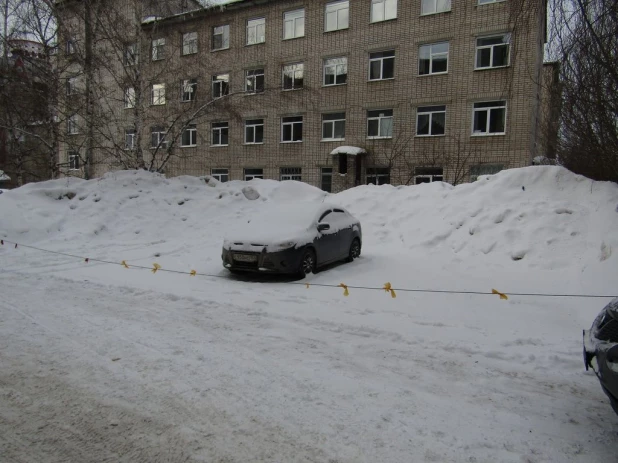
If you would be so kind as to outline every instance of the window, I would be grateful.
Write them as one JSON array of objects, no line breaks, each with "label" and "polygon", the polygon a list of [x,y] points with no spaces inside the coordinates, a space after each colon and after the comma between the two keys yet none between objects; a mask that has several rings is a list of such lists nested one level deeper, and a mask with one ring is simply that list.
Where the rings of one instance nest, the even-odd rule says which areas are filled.
[{"label": "window", "polygon": [[153,84],[151,92],[151,105],[164,105],[166,101],[165,98],[165,84]]},{"label": "window", "polygon": [[345,136],[345,113],[333,113],[329,114],[322,114],[322,140],[344,140]]},{"label": "window", "polygon": [[297,63],[283,66],[283,89],[286,90],[300,89],[303,88],[304,74],[304,67],[303,63]]},{"label": "window", "polygon": [[245,91],[248,93],[259,93],[264,91],[264,68],[260,69],[253,69],[245,71]]},{"label": "window", "polygon": [[422,0],[421,7],[421,15],[425,15],[438,13],[451,11],[451,0]]},{"label": "window", "polygon": [[445,128],[446,106],[442,105],[440,106],[436,106],[418,107],[417,112],[417,125],[416,136],[437,136],[445,134]]},{"label": "window", "polygon": [[492,102],[482,102],[474,104],[473,115],[473,135],[482,135],[505,134],[506,105],[506,101],[494,101]]},{"label": "window", "polygon": [[478,0],[478,4],[480,5],[493,3],[497,3],[505,0]]},{"label": "window", "polygon": [[265,42],[265,18],[258,18],[256,19],[252,19],[247,21],[247,45],[251,45]]},{"label": "window", "polygon": [[332,167],[322,167],[320,172],[321,174],[321,189],[326,192],[332,192],[332,183],[333,171]]},{"label": "window", "polygon": [[475,69],[484,69],[508,66],[509,62],[509,56],[510,34],[504,34],[496,36],[477,38],[476,43],[476,60]]},{"label": "window", "polygon": [[381,185],[390,183],[390,168],[372,167],[374,168],[367,168],[366,179],[367,184]]},{"label": "window", "polygon": [[390,50],[388,51],[370,53],[370,60],[369,65],[370,69],[369,80],[381,80],[394,78],[395,50]]},{"label": "window", "polygon": [[222,26],[218,26],[213,28],[212,42],[212,50],[220,50],[229,48],[229,25]]},{"label": "window", "polygon": [[152,41],[152,60],[154,61],[161,60],[165,58],[165,40],[164,38],[160,38]]},{"label": "window", "polygon": [[185,102],[194,101],[196,100],[197,79],[185,79],[181,81],[181,101]]},{"label": "window", "polygon": [[333,58],[324,60],[324,66],[323,85],[326,86],[341,85],[347,83],[347,57],[342,57],[340,58]]},{"label": "window", "polygon": [[245,120],[245,144],[263,144],[264,128],[264,123],[263,119],[254,119],[250,120]]},{"label": "window", "polygon": [[470,167],[470,181],[472,182],[477,180],[479,176],[486,175],[492,175],[497,173],[503,170],[504,166],[500,164],[482,164],[480,165],[474,165]]},{"label": "window", "polygon": [[191,147],[197,145],[197,129],[195,124],[188,125],[183,131],[181,138],[181,147]]},{"label": "window", "polygon": [[419,51],[419,75],[423,75],[445,73],[448,71],[448,64],[449,42],[443,42],[441,43],[429,44],[420,46]]},{"label": "window", "polygon": [[416,185],[423,183],[428,183],[440,181],[443,181],[443,167],[418,167],[414,169],[414,181]]},{"label": "window", "polygon": [[76,89],[77,77],[71,77],[66,80],[66,94],[67,96],[74,95],[76,92],[77,94]]},{"label": "window", "polygon": [[74,38],[72,38],[66,41],[66,53],[67,55],[71,55],[76,53],[76,43]]},{"label": "window", "polygon": [[158,148],[160,147],[165,148],[166,144],[166,129],[162,127],[153,127],[151,130],[151,148]]},{"label": "window", "polygon": [[280,181],[290,180],[301,181],[301,177],[302,169],[299,167],[287,167],[283,168],[280,168]]},{"label": "window", "polygon": [[229,170],[226,168],[214,168],[212,169],[211,170],[211,177],[212,177],[221,182],[228,182],[229,180]]},{"label": "window", "polygon": [[368,132],[367,134],[368,138],[391,138],[393,129],[393,110],[372,110],[367,112]]},{"label": "window", "polygon": [[124,108],[133,108],[135,105],[135,89],[132,87],[130,87],[125,89],[124,94]]},{"label": "window", "polygon": [[68,155],[68,158],[69,170],[79,170],[80,168],[80,157],[78,152],[74,151],[70,151]]},{"label": "window", "polygon": [[326,32],[349,28],[349,1],[345,0],[346,1],[340,1],[327,4],[325,8],[325,30]]},{"label": "window", "polygon": [[371,22],[376,22],[394,19],[397,17],[397,0],[372,0],[371,9]]},{"label": "window", "polygon": [[77,134],[79,133],[78,122],[78,115],[76,114],[72,114],[74,115],[69,116],[67,120],[67,133],[73,135],[73,134]]},{"label": "window", "polygon": [[138,47],[136,43],[128,45],[125,49],[124,58],[124,65],[129,66],[137,65],[139,61],[139,56]]},{"label": "window", "polygon": [[198,39],[197,32],[190,32],[188,33],[184,33],[182,39],[182,55],[188,55],[197,53],[198,49]]},{"label": "window", "polygon": [[228,122],[213,122],[211,126],[212,135],[212,139],[211,146],[228,146]]},{"label": "window", "polygon": [[134,150],[136,146],[136,130],[134,129],[126,129],[125,132],[125,149],[128,150]]},{"label": "window", "polygon": [[220,74],[212,77],[212,94],[213,98],[220,98],[224,96],[229,94],[229,74]]},{"label": "window", "polygon": [[305,35],[305,9],[300,9],[298,10],[290,11],[284,13],[284,39],[290,39],[302,37]]},{"label": "window", "polygon": [[303,116],[291,116],[287,117],[282,117],[282,130],[281,141],[285,143],[286,142],[301,142],[303,138]]},{"label": "window", "polygon": [[263,173],[263,169],[259,168],[248,168],[244,169],[244,180],[247,181],[255,179],[263,179],[264,177]]}]

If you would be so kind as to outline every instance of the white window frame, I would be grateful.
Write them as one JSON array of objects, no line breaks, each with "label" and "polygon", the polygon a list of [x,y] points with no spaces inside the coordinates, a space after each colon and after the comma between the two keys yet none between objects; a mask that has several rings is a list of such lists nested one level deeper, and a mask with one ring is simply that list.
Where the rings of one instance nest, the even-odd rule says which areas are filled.
[{"label": "white window frame", "polygon": [[495,3],[500,3],[505,1],[507,0],[478,0],[478,5],[483,5]]},{"label": "white window frame", "polygon": [[[227,25],[214,26],[212,30],[212,51],[226,50],[230,48],[230,26],[226,24]],[[221,36],[221,47],[215,49],[215,37]]]},{"label": "white window frame", "polygon": [[[398,4],[397,0],[372,0],[371,3],[370,21],[373,23],[391,20],[397,18],[397,12]],[[388,11],[392,11],[392,6],[394,3],[394,16],[386,17]],[[391,5],[391,9],[387,8],[387,5]],[[382,16],[377,18],[375,17],[381,15]]]},{"label": "white window frame", "polygon": [[126,109],[130,109],[135,107],[135,89],[132,87],[127,87],[129,88],[125,88],[124,93],[123,102],[124,100],[124,108]]},{"label": "white window frame", "polygon": [[125,129],[125,148],[123,149],[130,151],[134,150],[136,146],[135,141],[136,143],[136,137],[137,135],[135,129]]},{"label": "white window frame", "polygon": [[[473,104],[472,127],[472,136],[489,136],[504,135],[506,134],[507,114],[507,104],[506,100],[499,100],[495,101],[489,101],[477,102]],[[489,132],[489,128],[491,124],[491,118],[494,110],[499,110],[503,110],[503,120],[504,130],[501,132]],[[480,112],[487,112],[485,131],[475,131],[475,115]],[[495,102],[495,106],[491,106],[476,108],[476,105],[483,104],[490,104]]]},{"label": "white window frame", "polygon": [[447,12],[451,12],[451,0],[421,0],[421,16],[429,15]]},{"label": "white window frame", "polygon": [[[416,128],[416,137],[434,137],[445,136],[446,128],[446,105],[433,105],[431,106],[417,107]],[[433,118],[435,114],[444,114],[444,133],[438,134],[432,134],[432,126]],[[418,134],[419,124],[419,120],[421,116],[425,116],[428,115],[429,117],[428,124],[429,122],[429,134]],[[444,109],[440,109],[436,109],[439,107],[443,107]]]},{"label": "white window frame", "polygon": [[287,181],[291,180],[298,181],[302,181],[302,167],[280,167],[280,181]]},{"label": "white window frame", "polygon": [[[394,49],[392,50],[387,50],[372,52],[369,55],[369,69],[368,80],[371,81],[392,80],[395,76],[395,57],[396,53]],[[388,59],[393,59],[393,76],[384,78],[384,61]],[[371,78],[371,64],[374,62],[380,62],[380,74],[379,78]],[[389,52],[393,52],[393,56],[386,56],[376,57],[372,58],[371,56],[379,53],[386,53]]]},{"label": "white window frame", "polygon": [[[281,118],[281,143],[299,143],[303,142],[304,135],[303,131],[304,127],[304,118],[303,116],[285,116]],[[294,129],[296,124],[300,124],[301,128],[301,138],[298,140],[294,140]],[[290,130],[291,140],[284,140],[284,127],[290,126]],[[289,119],[294,118],[300,118],[301,120],[290,121]],[[288,121],[285,120],[288,119]]]},{"label": "white window frame", "polygon": [[[150,147],[151,149],[166,148],[167,144],[166,136],[168,131],[163,127],[151,127],[151,140]],[[156,134],[157,143],[155,144],[152,143],[154,134]]]},{"label": "white window frame", "polygon": [[[470,178],[470,182],[476,181],[480,176],[487,175],[494,175],[501,171],[505,168],[503,164],[477,164],[475,165],[471,165],[469,170]],[[476,169],[477,173],[473,173]],[[480,172],[484,170],[486,172]]]},{"label": "white window frame", "polygon": [[151,106],[160,106],[166,104],[166,92],[165,83],[160,83],[158,84],[152,84],[151,89]]},{"label": "white window frame", "polygon": [[77,77],[68,77],[66,81],[66,95],[69,96],[75,95],[77,93],[76,88],[76,86],[78,79]]},{"label": "white window frame", "polygon": [[[325,4],[324,23],[324,32],[330,32],[340,30],[349,29],[349,0],[340,0]],[[329,17],[332,18],[334,14],[335,18],[335,24],[334,28],[328,28]],[[347,16],[341,18],[339,13],[346,11]]]},{"label": "white window frame", "polygon": [[72,171],[76,171],[80,170],[80,163],[81,159],[78,151],[69,151],[67,156],[68,162],[68,170]]},{"label": "white window frame", "polygon": [[217,99],[229,95],[230,85],[229,86],[230,78],[230,73],[221,73],[212,76],[212,98]]},{"label": "white window frame", "polygon": [[[324,191],[330,193],[332,192],[333,182],[333,168],[331,167],[321,167],[320,170],[320,188]],[[325,188],[325,178],[329,178],[328,185],[329,183],[329,188]]]},{"label": "white window frame", "polygon": [[[305,35],[305,8],[299,8],[301,9],[292,10],[284,12],[283,17],[283,40],[289,40],[304,37]],[[288,28],[286,27],[288,24],[291,25],[292,32],[291,35],[287,35]]]},{"label": "white window frame", "polygon": [[[249,119],[245,120],[244,145],[260,145],[264,143],[264,118],[257,118],[255,119]],[[262,127],[262,141],[256,141],[257,136],[257,127]],[[251,132],[253,141],[248,141],[248,133]],[[256,122],[260,120],[262,122]]]},{"label": "white window frame", "polygon": [[157,61],[165,59],[165,46],[166,42],[165,38],[153,39],[151,45],[151,57],[152,61]]},{"label": "white window frame", "polygon": [[188,32],[183,34],[182,39],[182,55],[184,56],[198,53],[198,36],[196,31],[192,32]]},{"label": "white window frame", "polygon": [[[213,168],[212,167],[210,176],[215,179],[223,183],[228,182],[230,179],[229,169],[227,168]],[[222,178],[226,176],[225,180]]]},{"label": "white window frame", "polygon": [[[182,79],[181,82],[181,102],[188,102],[195,101],[196,99],[197,83],[197,79]],[[188,94],[188,99],[187,97]]]},{"label": "white window frame", "polygon": [[[434,166],[430,167],[416,167],[414,171],[414,184],[418,185],[422,183],[430,183],[438,181],[444,182],[444,171],[443,167],[439,166]],[[419,182],[420,179],[428,179],[430,182]],[[433,173],[430,171],[436,171],[440,170],[441,173]]]},{"label": "white window frame", "polygon": [[[225,121],[220,121],[216,122],[211,122],[211,146],[216,147],[229,146],[229,122]],[[227,143],[222,143],[223,137],[224,131],[227,139]],[[218,143],[215,143],[215,133],[219,134],[218,135]],[[217,127],[214,126],[217,125]]]},{"label": "white window frame", "polygon": [[[450,44],[447,40],[443,42],[437,42],[428,44],[424,44],[419,46],[418,64],[418,75],[421,76],[434,75],[447,74],[449,69],[449,60]],[[429,72],[425,73],[421,73],[421,60],[422,50],[429,48]],[[434,64],[434,59],[444,56],[446,57],[446,71],[433,72]],[[438,51],[434,52],[434,47],[435,47],[446,44],[446,48],[447,48],[445,52]]]},{"label": "white window frame", "polygon": [[[346,116],[345,112],[338,112],[334,113],[326,113],[322,114],[322,129],[321,134],[322,136],[321,141],[341,141],[345,140]],[[343,130],[344,134],[343,137],[337,138],[335,136],[337,123],[340,123],[343,122]],[[329,138],[324,138],[324,129],[326,125],[330,125],[333,137]],[[333,119],[324,119],[325,117],[338,115],[343,114],[343,118]]]},{"label": "white window frame", "polygon": [[[331,86],[346,85],[347,83],[347,76],[348,72],[347,61],[347,57],[338,57],[336,58],[328,58],[323,60],[323,80],[322,82],[325,87]],[[334,83],[326,83],[327,69],[332,68],[334,72]],[[337,80],[338,76],[343,76],[341,75],[345,75],[345,82],[338,83]],[[344,69],[346,73],[338,73],[339,69]],[[336,62],[340,60],[343,60],[343,62]]]},{"label": "white window frame", "polygon": [[127,45],[124,52],[125,54],[124,58],[124,62],[125,66],[136,66],[139,62],[139,51],[137,43],[132,43]]},{"label": "white window frame", "polygon": [[[190,124],[182,131],[181,136],[181,142],[180,147],[193,147],[197,146],[197,128],[196,124]],[[184,138],[186,132],[189,138],[189,144],[184,144]]]},{"label": "white window frame", "polygon": [[[393,137],[394,123],[394,111],[391,109],[383,109],[379,110],[367,110],[367,139],[390,139]],[[373,120],[378,120],[378,135],[374,136],[369,135],[369,123]],[[384,135],[382,134],[384,126],[382,122],[387,120],[390,119],[390,135]],[[384,116],[380,115],[376,116],[369,116],[369,112],[378,112],[380,111],[390,111],[392,115],[388,116]]]},{"label": "white window frame", "polygon": [[[265,43],[265,24],[266,20],[264,16],[260,18],[253,18],[247,20],[246,31],[246,45],[253,45],[263,43]],[[254,37],[253,41],[249,38]]]},{"label": "white window frame", "polygon": [[[249,181],[255,179],[264,179],[264,177],[263,168],[244,168],[243,171],[243,177],[245,181]],[[253,173],[248,173],[248,171],[257,171]],[[262,172],[261,173],[257,173],[258,170]]]},{"label": "white window frame", "polygon": [[[371,177],[376,179],[376,182],[370,183],[377,186],[391,183],[391,169],[388,167],[377,166],[367,167],[365,178],[366,184],[370,184],[369,179]],[[387,181],[382,183],[378,179],[386,177]]]},{"label": "white window frame", "polygon": [[76,42],[75,38],[71,38],[66,41],[66,50],[65,50],[67,55],[71,55],[76,53]]},{"label": "white window frame", "polygon": [[76,114],[71,114],[67,119],[67,134],[72,135],[80,134],[79,133],[79,125],[78,127],[79,116]]},{"label": "white window frame", "polygon": [[[264,68],[245,69],[245,93],[252,94],[261,93],[265,91],[265,79]],[[258,86],[258,79],[261,75],[262,82],[261,89]],[[253,90],[249,90],[249,81],[253,81]]]},{"label": "white window frame", "polygon": [[[304,88],[304,62],[299,62],[297,63],[291,63],[283,65],[282,70],[282,89],[285,91],[298,90]],[[285,80],[286,72],[291,72],[292,76],[292,85],[289,89],[285,87]],[[296,76],[299,71],[302,73],[302,85],[297,87],[296,82],[298,80]]]},{"label": "white window frame", "polygon": [[[485,35],[477,37],[475,42],[475,70],[494,69],[507,67],[510,65],[511,51],[511,33],[502,33],[500,34]],[[495,48],[506,46],[507,48],[507,60],[506,64],[500,65],[494,65],[495,53]],[[479,66],[478,64],[480,50],[490,49],[490,64],[487,66]],[[486,45],[479,46],[479,40],[487,39],[491,39],[494,38],[502,38],[504,42],[496,44]]]}]

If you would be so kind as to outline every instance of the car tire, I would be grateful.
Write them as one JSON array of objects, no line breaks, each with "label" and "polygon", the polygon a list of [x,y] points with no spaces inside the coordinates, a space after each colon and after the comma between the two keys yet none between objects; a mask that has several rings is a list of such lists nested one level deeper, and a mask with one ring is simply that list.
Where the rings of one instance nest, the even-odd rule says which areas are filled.
[{"label": "car tire", "polygon": [[361,246],[360,241],[358,238],[354,238],[350,246],[349,253],[349,254],[346,260],[348,262],[353,262],[353,260],[359,257],[361,253]]},{"label": "car tire", "polygon": [[306,249],[303,253],[301,260],[300,267],[298,273],[301,278],[304,278],[308,274],[315,273],[316,267],[316,257],[315,252],[311,249]]}]

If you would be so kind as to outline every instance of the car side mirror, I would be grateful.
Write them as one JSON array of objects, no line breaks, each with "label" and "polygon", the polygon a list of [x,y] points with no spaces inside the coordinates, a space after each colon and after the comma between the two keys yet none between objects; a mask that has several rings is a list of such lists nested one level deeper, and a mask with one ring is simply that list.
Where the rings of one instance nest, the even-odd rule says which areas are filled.
[{"label": "car side mirror", "polygon": [[330,225],[326,223],[318,223],[318,231],[322,232],[323,231],[330,230]]}]

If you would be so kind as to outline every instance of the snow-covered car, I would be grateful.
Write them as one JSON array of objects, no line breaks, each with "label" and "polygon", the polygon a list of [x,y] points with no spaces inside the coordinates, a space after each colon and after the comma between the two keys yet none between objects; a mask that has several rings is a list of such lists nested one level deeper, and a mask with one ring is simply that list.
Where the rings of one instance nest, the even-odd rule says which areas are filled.
[{"label": "snow-covered car", "polygon": [[253,272],[297,274],[303,276],[325,265],[343,260],[352,261],[360,255],[362,244],[361,223],[345,209],[337,205],[311,202],[292,202],[288,204],[262,205],[240,227],[224,240],[222,258],[224,267],[233,272]]},{"label": "snow-covered car", "polygon": [[609,398],[614,411],[618,414],[618,297],[609,303],[601,312],[594,321],[590,330],[584,330],[583,334],[584,356],[585,365],[587,371],[591,366],[596,374],[601,384],[602,389]]}]

